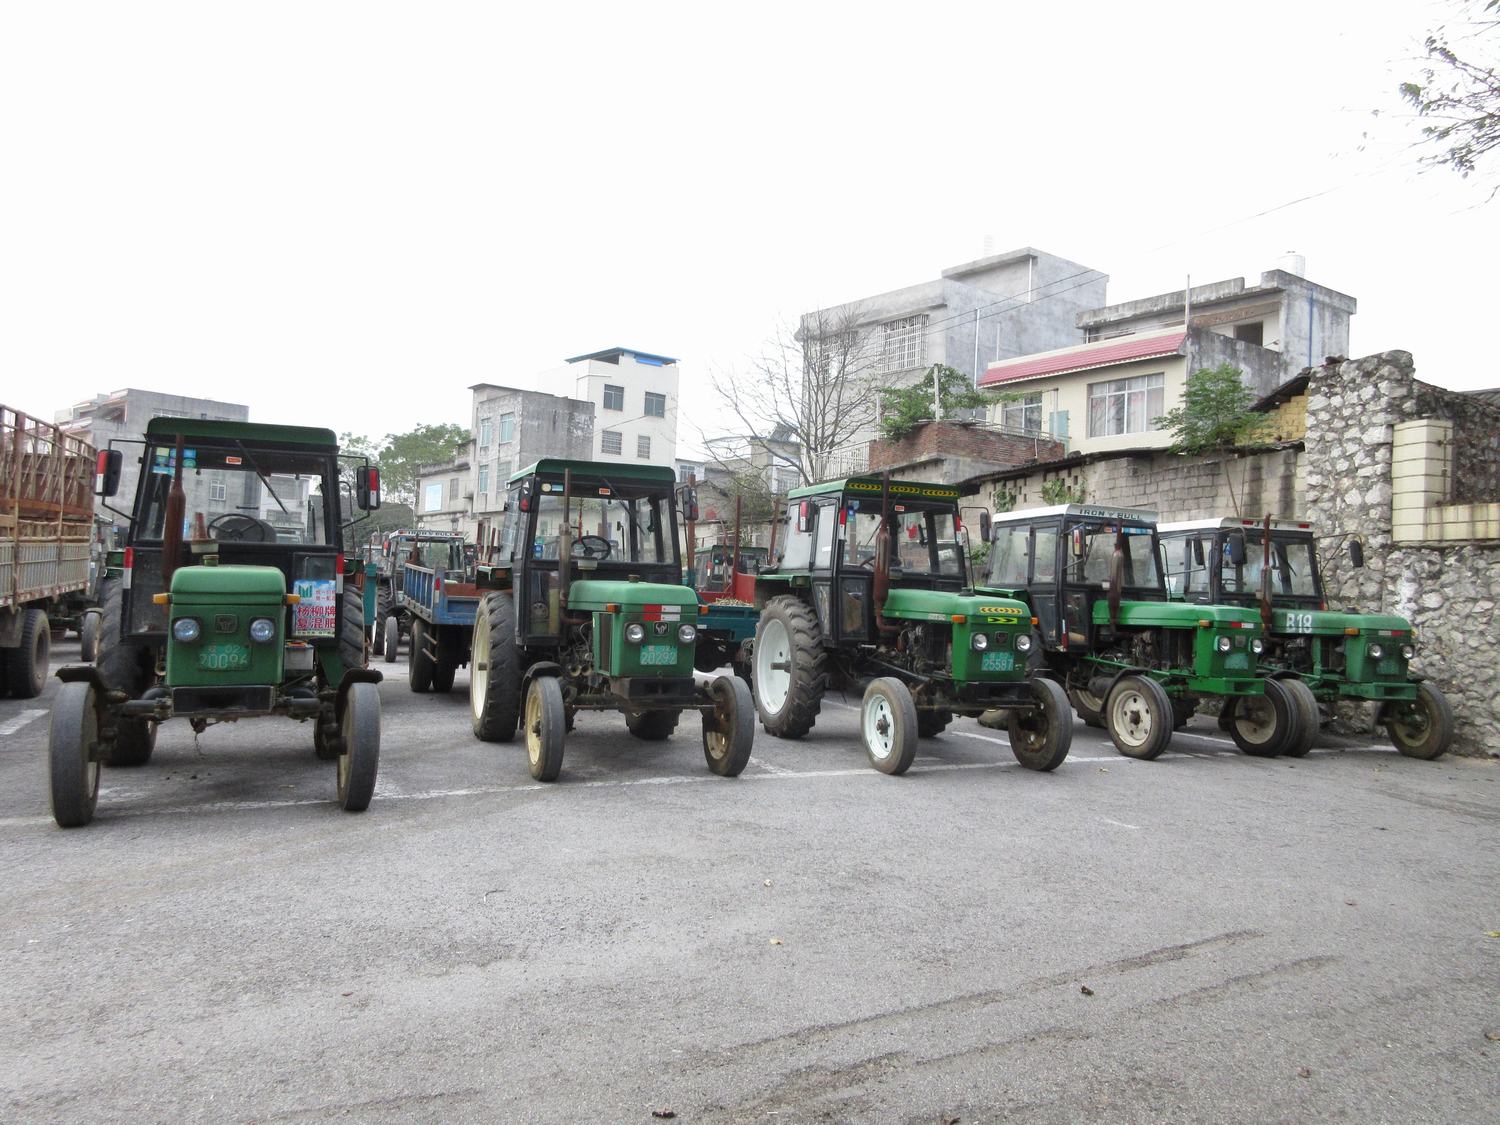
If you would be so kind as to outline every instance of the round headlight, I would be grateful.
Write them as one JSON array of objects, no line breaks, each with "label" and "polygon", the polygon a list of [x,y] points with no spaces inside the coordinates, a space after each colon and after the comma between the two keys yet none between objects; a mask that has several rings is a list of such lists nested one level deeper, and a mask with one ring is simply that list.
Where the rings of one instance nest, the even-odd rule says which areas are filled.
[{"label": "round headlight", "polygon": [[1026,653],[1030,651],[1032,647],[1032,639],[1030,635],[1025,633],[1016,635],[1015,642],[1015,647],[1018,652]]},{"label": "round headlight", "polygon": [[276,632],[275,622],[268,618],[256,618],[251,621],[249,627],[249,633],[252,640],[258,643],[267,643],[274,639]]},{"label": "round headlight", "polygon": [[1251,640],[1250,645],[1252,652],[1258,655],[1262,653],[1264,649],[1264,643],[1262,639],[1258,637]]},{"label": "round headlight", "polygon": [[625,637],[628,642],[638,644],[644,640],[645,636],[645,627],[640,623],[629,623],[625,629]]},{"label": "round headlight", "polygon": [[697,633],[696,627],[691,624],[683,624],[679,626],[677,635],[680,642],[684,644],[690,644],[694,643]]},{"label": "round headlight", "polygon": [[989,640],[988,636],[980,632],[975,632],[971,638],[971,647],[977,651],[985,651],[989,646]]},{"label": "round headlight", "polygon": [[1378,660],[1382,658],[1384,654],[1383,646],[1378,643],[1372,643],[1369,647],[1368,651],[1371,658]]},{"label": "round headlight", "polygon": [[1226,635],[1222,635],[1217,638],[1216,644],[1219,651],[1224,652],[1230,651],[1232,644],[1231,639]]},{"label": "round headlight", "polygon": [[173,624],[172,629],[173,637],[180,642],[189,643],[197,640],[201,634],[201,625],[197,619],[189,617],[178,618]]},{"label": "round headlight", "polygon": [[1416,650],[1412,644],[1404,644],[1401,648],[1401,654],[1405,659],[1409,660],[1413,658]]}]

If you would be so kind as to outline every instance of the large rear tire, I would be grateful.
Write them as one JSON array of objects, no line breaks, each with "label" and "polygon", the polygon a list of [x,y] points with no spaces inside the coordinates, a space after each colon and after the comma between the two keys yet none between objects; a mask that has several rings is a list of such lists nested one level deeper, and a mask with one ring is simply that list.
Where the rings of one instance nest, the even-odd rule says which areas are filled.
[{"label": "large rear tire", "polygon": [[680,710],[626,711],[626,724],[629,731],[634,737],[646,741],[663,741],[669,739],[677,727],[681,714]]},{"label": "large rear tire", "polygon": [[340,600],[340,617],[338,629],[338,648],[343,670],[366,667],[368,659],[363,593],[353,582],[346,581]]},{"label": "large rear tire", "polygon": [[19,646],[1,651],[6,667],[6,677],[11,695],[18,699],[31,699],[41,694],[47,681],[51,642],[51,631],[45,611],[39,608],[29,608],[23,611]]},{"label": "large rear tire", "polygon": [[1105,719],[1110,736],[1120,754],[1139,760],[1154,760],[1164,752],[1170,742],[1173,729],[1173,711],[1170,698],[1162,686],[1148,676],[1131,674],[1122,677],[1109,692],[1106,702]]},{"label": "large rear tire", "polygon": [[794,596],[784,595],[772,598],[762,611],[755,638],[753,687],[757,713],[762,724],[769,734],[786,739],[799,739],[815,726],[827,680],[827,653],[823,650],[820,626],[811,608]]},{"label": "large rear tire", "polygon": [[1428,681],[1421,681],[1418,685],[1417,699],[1409,703],[1393,705],[1386,726],[1393,745],[1405,756],[1423,760],[1433,760],[1445,753],[1451,746],[1455,731],[1455,719],[1450,705],[1441,691]]},{"label": "large rear tire", "polygon": [[1037,706],[1030,710],[1014,709],[1008,712],[1007,731],[1013,755],[1024,768],[1039,771],[1055,770],[1067,758],[1073,733],[1072,712],[1067,692],[1055,681],[1042,677],[1035,677],[1030,680],[1031,691]]},{"label": "large rear tire", "polygon": [[95,812],[101,771],[96,752],[98,737],[98,720],[92,684],[84,682],[64,683],[53,703],[48,741],[50,794],[54,820],[62,828],[80,827],[89,824]]},{"label": "large rear tire", "polygon": [[494,742],[510,742],[515,735],[521,706],[519,661],[515,644],[515,624],[514,605],[511,595],[505,592],[492,592],[485,595],[478,608],[471,645],[470,674],[470,699],[473,734],[480,740]]},{"label": "large rear tire", "polygon": [[555,781],[560,774],[563,759],[566,728],[566,712],[561,687],[556,678],[551,676],[536,676],[531,680],[526,697],[524,724],[528,755],[528,769],[534,780],[545,782]]},{"label": "large rear tire", "polygon": [[1242,752],[1255,757],[1276,757],[1299,735],[1301,724],[1301,711],[1295,698],[1282,681],[1267,678],[1264,682],[1264,695],[1237,697],[1230,731],[1231,737]]},{"label": "large rear tire", "polygon": [[918,713],[909,690],[903,682],[893,677],[881,677],[872,681],[865,691],[861,706],[861,736],[871,765],[881,772],[891,775],[905,774],[914,760],[918,746]]},{"label": "large rear tire", "polygon": [[347,812],[362,812],[368,808],[374,793],[379,761],[381,725],[380,701],[376,684],[361,682],[349,685],[342,720],[342,752],[338,759],[338,800],[341,807]]},{"label": "large rear tire", "polygon": [[713,773],[725,777],[736,777],[744,770],[752,753],[756,716],[751,690],[741,679],[733,676],[719,676],[709,682],[708,689],[715,706],[713,715],[705,714],[702,720],[702,738],[706,762]]}]

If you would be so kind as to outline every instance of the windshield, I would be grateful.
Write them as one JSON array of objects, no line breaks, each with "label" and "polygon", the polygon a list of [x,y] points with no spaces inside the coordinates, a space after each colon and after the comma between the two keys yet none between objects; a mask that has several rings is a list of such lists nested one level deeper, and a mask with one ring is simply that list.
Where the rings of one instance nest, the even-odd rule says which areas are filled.
[{"label": "windshield", "polygon": [[[947,510],[925,510],[895,503],[891,506],[890,521],[894,557],[891,561],[892,569],[907,574],[923,574],[962,578],[964,571],[961,551],[957,539],[954,512]],[[876,539],[880,525],[880,508],[873,507],[854,511],[848,519],[844,554],[845,566],[875,567]]]},{"label": "windshield", "polygon": [[[616,496],[575,496],[570,503],[569,518],[573,539],[572,557],[619,562],[670,563],[675,561],[669,528],[665,522],[669,517],[669,508],[660,497],[626,499]],[[560,491],[541,494],[537,503],[536,534],[532,550],[533,558],[558,559],[564,500]]]},{"label": "windshield", "polygon": [[[1316,598],[1320,596],[1314,560],[1313,544],[1310,538],[1279,538],[1273,532],[1271,558],[1272,571],[1270,589],[1271,596]],[[1262,532],[1247,529],[1245,536],[1245,561],[1239,567],[1230,562],[1227,537],[1220,552],[1221,589],[1225,595],[1259,595],[1265,552]]]},{"label": "windshield", "polygon": [[[192,540],[200,516],[209,537],[220,542],[306,544],[326,544],[324,493],[335,489],[332,457],[310,453],[250,449],[238,444],[231,448],[193,444],[184,448],[182,482],[185,498],[183,539]],[[149,446],[146,453],[135,539],[144,541],[161,540],[176,458],[174,447]]]},{"label": "windshield", "polygon": [[1151,528],[1109,524],[1073,523],[1067,531],[1066,581],[1098,585],[1108,582],[1118,531],[1124,556],[1124,571],[1123,584],[1128,587],[1159,589],[1161,584]]}]

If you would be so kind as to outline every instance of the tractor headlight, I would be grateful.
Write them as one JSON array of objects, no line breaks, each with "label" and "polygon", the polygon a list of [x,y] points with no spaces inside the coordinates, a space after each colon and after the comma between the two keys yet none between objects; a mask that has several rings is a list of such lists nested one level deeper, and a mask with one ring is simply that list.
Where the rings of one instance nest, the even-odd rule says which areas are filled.
[{"label": "tractor headlight", "polygon": [[1016,635],[1015,642],[1015,647],[1018,652],[1027,653],[1032,649],[1032,639],[1030,635],[1025,633]]},{"label": "tractor headlight", "polygon": [[1257,637],[1251,640],[1250,647],[1253,653],[1257,655],[1261,654],[1264,650],[1264,643],[1261,638]]},{"label": "tractor headlight", "polygon": [[1415,656],[1415,647],[1411,644],[1403,644],[1400,651],[1403,658],[1410,660]]},{"label": "tractor headlight", "polygon": [[1369,646],[1368,653],[1371,658],[1377,660],[1381,659],[1384,655],[1384,651],[1383,646],[1378,643],[1373,643]]},{"label": "tractor headlight", "polygon": [[201,634],[201,624],[196,618],[184,617],[174,621],[172,628],[173,637],[179,642],[190,643],[198,640]]},{"label": "tractor headlight", "polygon": [[646,632],[644,626],[637,622],[628,624],[625,629],[625,637],[628,642],[635,644],[639,644],[643,642]]},{"label": "tractor headlight", "polygon": [[249,627],[249,634],[252,640],[258,643],[267,643],[274,639],[276,632],[275,622],[268,618],[256,618],[251,621]]},{"label": "tractor headlight", "polygon": [[1232,642],[1230,637],[1226,635],[1222,635],[1217,638],[1216,645],[1217,649],[1221,652],[1229,652],[1232,647]]},{"label": "tractor headlight", "polygon": [[989,637],[981,632],[975,632],[971,638],[971,647],[976,651],[985,651],[989,646]]},{"label": "tractor headlight", "polygon": [[691,644],[695,642],[697,634],[696,627],[691,624],[683,624],[679,626],[677,635],[679,640],[682,644]]}]

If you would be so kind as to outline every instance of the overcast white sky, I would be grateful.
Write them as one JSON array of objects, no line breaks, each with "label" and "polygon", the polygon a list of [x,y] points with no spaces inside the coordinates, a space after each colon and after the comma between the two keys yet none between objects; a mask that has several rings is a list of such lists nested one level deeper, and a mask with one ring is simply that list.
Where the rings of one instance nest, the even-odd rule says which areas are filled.
[{"label": "overcast white sky", "polygon": [[[1500,201],[1484,207],[1485,188],[1442,171],[1418,174],[1402,147],[1407,131],[1369,111],[1401,112],[1393,88],[1412,73],[1422,34],[1455,10],[1443,3],[1072,4],[810,4],[748,5],[265,3],[4,4],[0,34],[0,401],[43,416],[96,392],[133,385],[248,402],[257,421],[297,421],[378,435],[422,422],[466,421],[471,382],[531,384],[567,356],[619,344],[681,357],[684,375],[682,440],[719,428],[707,375],[742,364],[782,317],[921,281],[984,252],[1031,244],[1108,272],[1111,302],[1243,274],[1251,282],[1288,249],[1306,255],[1310,278],[1358,297],[1351,352],[1410,349],[1422,378],[1457,389],[1499,385],[1493,336]],[[1248,222],[1238,219],[1327,188],[1331,193]]]}]

